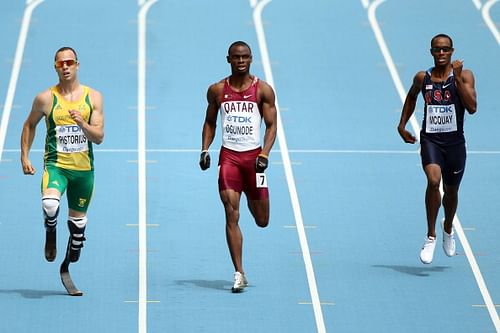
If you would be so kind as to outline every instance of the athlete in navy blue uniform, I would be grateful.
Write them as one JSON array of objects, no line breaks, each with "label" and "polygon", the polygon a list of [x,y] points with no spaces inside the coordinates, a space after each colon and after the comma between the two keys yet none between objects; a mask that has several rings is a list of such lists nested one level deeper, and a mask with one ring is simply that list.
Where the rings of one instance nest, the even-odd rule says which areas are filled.
[{"label": "athlete in navy blue uniform", "polygon": [[[420,71],[416,74],[403,106],[401,118],[398,127],[399,134],[406,143],[414,143],[418,140],[405,128],[408,121],[414,112],[419,92],[424,97],[424,116],[420,136],[422,165],[427,179],[427,186],[425,196],[425,201],[428,232],[419,257],[423,263],[428,264],[432,262],[436,239],[436,233],[435,226],[438,213],[442,202],[444,208],[443,235],[443,248],[447,256],[455,256],[455,243],[452,225],[458,204],[458,196],[459,186],[465,169],[466,155],[465,140],[463,128],[465,110],[470,114],[475,114],[477,105],[474,76],[470,70],[463,69],[463,60],[451,60],[454,49],[452,40],[448,35],[440,34],[432,38],[430,52],[434,59],[434,66],[426,71]],[[442,178],[444,194],[442,200],[439,188]]]}]

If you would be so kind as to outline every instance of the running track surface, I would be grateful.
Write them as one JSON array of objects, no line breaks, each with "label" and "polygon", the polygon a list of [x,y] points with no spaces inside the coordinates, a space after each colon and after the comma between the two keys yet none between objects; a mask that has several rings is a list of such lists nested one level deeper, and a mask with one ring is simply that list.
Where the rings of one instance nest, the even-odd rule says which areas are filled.
[{"label": "running track surface", "polygon": [[[1,1],[0,96],[3,106],[0,176],[0,237],[1,241],[0,302],[2,332],[143,332],[498,332],[498,305],[500,294],[499,196],[500,143],[498,86],[500,50],[498,35],[500,6],[496,1],[433,1],[230,1],[84,1]],[[59,219],[58,257],[54,264],[43,260],[43,229],[39,195],[44,129],[40,122],[31,157],[38,171],[34,177],[22,176],[19,163],[19,137],[35,94],[57,82],[51,60],[56,49],[67,44],[79,51],[81,82],[101,91],[105,97],[106,136],[104,144],[96,147],[96,186],[81,262],[69,266],[76,285],[84,291],[84,297],[68,297],[59,280],[58,270],[67,235],[64,218]],[[282,132],[274,147],[268,172],[271,200],[271,224],[266,230],[255,227],[242,200],[241,227],[245,238],[244,262],[250,285],[243,294],[231,295],[232,267],[225,242],[223,209],[217,194],[216,166],[202,173],[197,165],[207,86],[230,73],[225,57],[229,43],[242,39],[252,46],[254,57],[252,73],[273,83],[278,99]],[[422,265],[417,256],[425,235],[424,182],[417,146],[403,144],[396,131],[403,99],[415,73],[433,65],[428,51],[430,38],[441,31],[454,37],[455,53],[476,76],[479,111],[465,121],[469,152],[457,216],[465,237],[458,240],[458,256],[448,259],[438,246],[432,265]],[[211,148],[212,160],[217,160],[219,133]],[[13,84],[17,55],[22,51],[17,81]],[[418,125],[421,121],[421,98],[415,114]],[[19,44],[23,24],[27,29],[24,43]],[[68,214],[63,200],[61,216]]]}]

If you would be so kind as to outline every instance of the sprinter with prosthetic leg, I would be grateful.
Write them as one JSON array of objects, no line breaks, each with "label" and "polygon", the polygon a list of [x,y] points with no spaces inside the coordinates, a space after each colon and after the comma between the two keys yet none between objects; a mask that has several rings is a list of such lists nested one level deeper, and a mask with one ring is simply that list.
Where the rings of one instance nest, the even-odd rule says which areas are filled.
[{"label": "sprinter with prosthetic leg", "polygon": [[56,51],[54,67],[59,79],[57,84],[38,94],[33,101],[32,109],[24,124],[21,137],[21,162],[24,175],[35,175],[35,170],[29,158],[29,153],[35,137],[36,128],[41,119],[45,117],[46,129],[44,164],[42,180],[42,204],[46,234],[45,251],[45,258],[50,262],[54,261],[57,255],[56,242],[56,229],[61,196],[66,193],[68,205],[68,218],[69,238],[64,260],[60,268],[61,280],[68,293],[74,297],[84,294],[74,286],[68,269],[70,264],[79,260],[85,237],[85,230],[87,222],[87,211],[91,200],[94,187],[94,166],[93,143],[98,144],[102,143],[104,136],[104,122],[102,97],[99,92],[87,86],[80,84],[78,77],[79,64],[76,51],[69,47],[63,47]]}]

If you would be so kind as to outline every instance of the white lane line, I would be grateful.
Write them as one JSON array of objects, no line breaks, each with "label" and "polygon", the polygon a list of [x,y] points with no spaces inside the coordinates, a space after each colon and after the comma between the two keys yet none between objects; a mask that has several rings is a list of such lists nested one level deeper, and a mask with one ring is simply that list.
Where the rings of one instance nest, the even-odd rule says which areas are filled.
[{"label": "white lane line", "polygon": [[24,12],[17,44],[12,70],[5,102],[4,104],[2,116],[0,124],[0,162],[2,159],[2,155],[4,148],[7,129],[15,95],[19,75],[25,47],[28,32],[31,20],[32,13],[36,7],[45,0],[27,0]]},{"label": "white lane line", "polygon": [[[283,162],[294,214],[307,276],[317,329],[318,333],[325,333],[326,331],[315,276],[302,216],[297,192],[296,188],[284,130],[279,108],[277,94],[276,92],[277,123],[277,134]],[[264,0],[259,2],[250,0],[250,5],[254,8],[253,17],[254,23],[256,30],[266,81],[273,87],[275,87],[270,62],[262,19],[262,9],[272,0]]]},{"label": "white lane line", "polygon": [[[482,304],[472,304],[472,307],[478,307],[483,308],[487,306],[483,304]],[[499,307],[500,309],[500,304],[495,304],[495,307]]]},{"label": "white lane line", "polygon": [[458,218],[456,214],[453,224],[461,243],[472,270],[486,306],[492,321],[495,327],[497,332],[500,332],[500,322],[498,314],[496,310],[495,305],[491,297],[478,265],[467,238]]},{"label": "white lane line", "polygon": [[500,45],[500,33],[494,21],[491,19],[490,12],[491,7],[497,2],[500,0],[490,0],[486,3],[485,3],[481,10],[483,19],[495,38],[498,44]]},{"label": "white lane line", "polygon": [[472,0],[472,1],[474,4],[476,8],[477,9],[479,10],[480,9],[482,5],[480,1],[478,0]]},{"label": "white lane line", "polygon": [[157,0],[138,1],[139,8],[138,17],[138,202],[138,217],[139,257],[139,277],[138,314],[138,333],[147,333],[147,229],[146,184],[146,126],[145,121],[146,99],[146,21],[148,10]]},{"label": "white lane line", "polygon": [[[485,303],[486,304],[492,321],[496,328],[497,332],[500,332],[500,321],[494,305],[476,260],[460,222],[457,215],[455,215],[453,224],[466,255]],[[375,12],[377,8],[385,0],[376,0],[368,6],[368,12],[369,20],[376,38],[392,77],[403,104],[406,97],[404,89],[393,61],[376,18]],[[415,134],[420,132],[420,128],[414,116],[412,114],[411,123]],[[442,197],[443,194],[442,183],[440,189]]]}]

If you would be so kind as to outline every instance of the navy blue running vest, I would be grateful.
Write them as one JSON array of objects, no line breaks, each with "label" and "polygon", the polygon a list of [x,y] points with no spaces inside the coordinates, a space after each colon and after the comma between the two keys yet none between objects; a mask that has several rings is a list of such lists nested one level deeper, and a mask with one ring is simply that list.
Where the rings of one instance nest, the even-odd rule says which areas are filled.
[{"label": "navy blue running vest", "polygon": [[453,73],[451,71],[445,82],[434,82],[430,79],[433,68],[429,68],[426,73],[421,90],[425,103],[424,108],[424,116],[420,135],[422,139],[426,139],[443,146],[448,146],[465,143],[465,139],[463,131],[464,118],[465,108],[458,94]]}]

